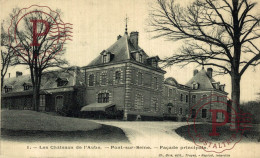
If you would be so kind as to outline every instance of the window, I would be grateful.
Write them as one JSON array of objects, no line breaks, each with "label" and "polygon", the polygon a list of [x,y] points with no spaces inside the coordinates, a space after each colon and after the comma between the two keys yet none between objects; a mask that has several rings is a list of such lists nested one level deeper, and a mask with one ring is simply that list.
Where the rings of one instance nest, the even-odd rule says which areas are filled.
[{"label": "window", "polygon": [[182,116],[183,112],[182,109],[181,107],[179,112]]},{"label": "window", "polygon": [[141,54],[139,54],[139,62],[142,62],[143,60],[143,55]]},{"label": "window", "polygon": [[27,85],[25,85],[24,88],[24,90],[29,90],[31,86]]},{"label": "window", "polygon": [[103,63],[107,63],[107,55],[103,55]]},{"label": "window", "polygon": [[142,73],[140,72],[138,72],[138,85],[142,85]]},{"label": "window", "polygon": [[5,93],[11,92],[12,90],[12,86],[5,86],[4,89],[5,89]]},{"label": "window", "polygon": [[197,83],[193,83],[192,85],[192,89],[198,89],[199,88],[199,84]]},{"label": "window", "polygon": [[196,114],[196,109],[192,109],[192,118],[195,118]]},{"label": "window", "polygon": [[168,113],[171,114],[171,109],[173,108],[169,107],[168,108]]},{"label": "window", "polygon": [[207,116],[207,109],[202,109],[202,118],[206,118]]},{"label": "window", "polygon": [[183,99],[183,94],[181,94],[180,96],[180,100],[182,103]]},{"label": "window", "polygon": [[158,111],[159,109],[158,104],[158,100],[155,96],[152,100],[152,110],[154,111]]},{"label": "window", "polygon": [[107,74],[106,73],[102,73],[101,76],[101,85],[106,85],[107,81]]},{"label": "window", "polygon": [[115,76],[115,81],[116,83],[120,83],[121,77],[121,72],[120,71],[116,71]]},{"label": "window", "polygon": [[56,83],[57,81],[57,86],[59,87],[64,86],[68,84],[68,79],[66,78],[57,78]]},{"label": "window", "polygon": [[94,74],[90,74],[92,75],[89,75],[89,86],[94,86]]},{"label": "window", "polygon": [[105,103],[109,102],[109,93],[99,93],[98,96],[98,103]]},{"label": "window", "polygon": [[172,89],[169,89],[169,96],[172,96]]},{"label": "window", "polygon": [[196,101],[196,95],[192,95],[192,102],[195,103]]},{"label": "window", "polygon": [[137,94],[136,96],[135,105],[135,109],[137,110],[141,110],[143,107],[143,96],[141,94]]},{"label": "window", "polygon": [[189,98],[187,94],[185,100],[187,104],[188,102],[189,99],[187,98]]},{"label": "window", "polygon": [[64,99],[63,101],[63,96],[56,96],[56,103],[55,107],[56,111],[58,111],[62,109],[63,107]]},{"label": "window", "polygon": [[45,107],[45,95],[40,95],[40,107]]},{"label": "window", "polygon": [[158,81],[157,77],[154,77],[154,89],[158,89]]}]

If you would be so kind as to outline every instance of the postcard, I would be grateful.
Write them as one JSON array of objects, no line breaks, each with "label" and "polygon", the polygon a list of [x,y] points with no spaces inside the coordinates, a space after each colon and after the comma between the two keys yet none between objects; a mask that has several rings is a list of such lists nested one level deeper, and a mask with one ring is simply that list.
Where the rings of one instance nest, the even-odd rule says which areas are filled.
[{"label": "postcard", "polygon": [[73,0],[1,0],[1,119],[1,135],[0,156],[4,158],[60,158],[111,157],[130,158],[134,157],[151,158],[253,158],[260,157],[260,119],[259,115],[260,109],[260,5],[257,0]]}]

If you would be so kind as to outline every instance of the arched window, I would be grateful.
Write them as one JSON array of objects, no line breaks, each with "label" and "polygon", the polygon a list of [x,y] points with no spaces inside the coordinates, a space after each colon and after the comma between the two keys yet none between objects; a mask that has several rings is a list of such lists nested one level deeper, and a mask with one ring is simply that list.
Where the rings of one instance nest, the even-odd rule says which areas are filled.
[{"label": "arched window", "polygon": [[115,74],[115,83],[120,83],[121,77],[121,72],[120,71],[116,71]]},{"label": "arched window", "polygon": [[107,81],[107,74],[106,73],[102,73],[101,76],[101,85],[106,85]]},{"label": "arched window", "polygon": [[109,93],[99,93],[98,96],[98,103],[105,103],[109,102]]},{"label": "arched window", "polygon": [[94,86],[94,74],[90,74],[92,75],[89,75],[89,86]]}]

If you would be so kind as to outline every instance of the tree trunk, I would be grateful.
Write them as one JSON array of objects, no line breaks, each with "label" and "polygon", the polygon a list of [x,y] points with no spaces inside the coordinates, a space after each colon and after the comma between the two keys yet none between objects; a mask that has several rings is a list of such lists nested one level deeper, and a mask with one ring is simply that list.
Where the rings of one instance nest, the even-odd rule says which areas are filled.
[{"label": "tree trunk", "polygon": [[240,101],[240,80],[241,78],[238,73],[232,73],[231,78],[232,87],[231,98],[232,102],[230,103],[232,103],[231,116],[231,126],[230,128],[235,130],[236,128],[237,130],[238,124],[238,118],[236,117],[240,117],[236,115],[240,113],[241,112],[237,110],[240,108],[238,108]]},{"label": "tree trunk", "polygon": [[1,93],[3,89],[4,80],[4,77],[1,77]]},{"label": "tree trunk", "polygon": [[40,96],[40,89],[38,85],[35,85],[33,89],[33,108],[35,111],[39,111],[39,106],[40,102],[39,98],[40,100],[39,94]]}]

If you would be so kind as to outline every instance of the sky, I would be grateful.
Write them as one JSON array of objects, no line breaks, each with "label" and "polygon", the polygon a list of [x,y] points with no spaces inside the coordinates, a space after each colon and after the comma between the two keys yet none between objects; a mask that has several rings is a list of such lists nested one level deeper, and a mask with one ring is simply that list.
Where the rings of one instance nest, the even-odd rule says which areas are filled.
[{"label": "sky", "polygon": [[[18,1],[16,0],[0,0],[1,4],[1,21],[7,19],[13,8],[20,7],[18,8],[28,7],[32,5],[49,6],[52,10],[59,9],[62,11],[61,17],[64,22],[73,24],[73,34],[72,41],[68,42],[66,46],[66,55],[65,57],[69,62],[71,66],[85,66],[97,56],[98,56],[100,52],[106,49],[115,42],[118,35],[123,35],[125,28],[125,22],[126,14],[129,19],[128,24],[128,32],[135,31],[139,31],[139,44],[149,56],[153,56],[157,55],[161,58],[168,57],[177,52],[179,47],[184,44],[181,42],[167,41],[163,38],[153,39],[154,34],[149,32],[148,33],[149,27],[147,20],[149,19],[149,13],[154,1],[150,0],[97,0],[43,0]],[[255,93],[260,92],[260,66],[248,69],[243,76],[241,80],[241,101],[247,101],[254,100],[258,97]],[[179,83],[184,84],[192,78],[194,68],[195,69],[201,70],[201,66],[195,65],[189,65],[183,68],[176,65],[173,65],[172,67],[165,69],[167,72],[164,77],[174,77]],[[230,98],[231,87],[231,83],[229,74],[224,76],[215,76],[214,79],[226,85],[226,90],[229,94]],[[10,69],[9,72],[13,78],[15,75],[15,71],[21,71],[25,74],[29,74],[29,70],[21,66],[17,66]],[[185,5],[189,3],[189,0],[181,0],[181,4]]]}]

